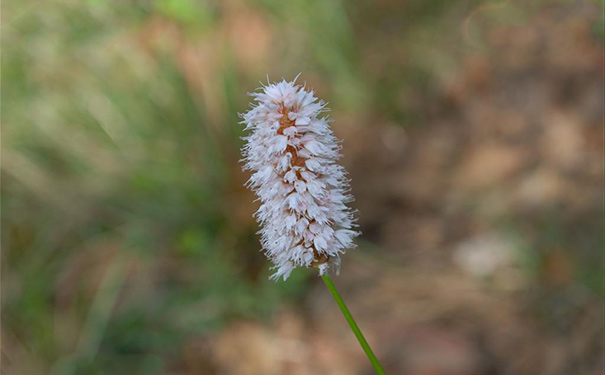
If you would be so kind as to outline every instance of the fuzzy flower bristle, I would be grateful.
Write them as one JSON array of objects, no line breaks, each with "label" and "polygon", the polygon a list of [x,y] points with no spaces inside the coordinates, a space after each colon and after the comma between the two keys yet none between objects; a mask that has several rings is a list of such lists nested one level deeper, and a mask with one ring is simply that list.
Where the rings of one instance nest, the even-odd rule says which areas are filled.
[{"label": "fuzzy flower bristle", "polygon": [[255,216],[261,227],[261,244],[267,256],[275,265],[276,271],[272,279],[287,278],[295,267],[317,267],[322,275],[331,267],[337,269],[340,263],[339,255],[354,247],[353,239],[360,233],[352,229],[355,225],[354,213],[346,204],[354,199],[349,193],[349,184],[344,168],[338,164],[340,147],[330,128],[328,119],[321,114],[327,110],[324,102],[316,98],[313,91],[307,91],[304,87],[295,85],[295,81],[283,81],[262,87],[262,92],[251,93],[256,103],[249,111],[241,115],[249,135],[244,138],[246,143],[242,150],[246,169],[254,172],[247,184],[258,195],[261,205]]}]

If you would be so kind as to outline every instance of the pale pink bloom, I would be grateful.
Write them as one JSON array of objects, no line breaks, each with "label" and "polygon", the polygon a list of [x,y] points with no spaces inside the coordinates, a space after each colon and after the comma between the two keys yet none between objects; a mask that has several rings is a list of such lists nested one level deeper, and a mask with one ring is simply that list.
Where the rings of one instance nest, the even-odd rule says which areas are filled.
[{"label": "pale pink bloom", "polygon": [[325,103],[314,96],[314,92],[295,85],[295,81],[289,82],[283,81],[262,87],[260,92],[250,94],[257,103],[242,116],[243,122],[250,133],[245,139],[247,143],[242,150],[246,169],[254,172],[247,184],[257,193],[261,204],[256,216],[262,228],[260,232],[263,250],[274,263],[277,270],[272,278],[276,279],[283,276],[285,281],[295,267],[317,267],[322,275],[331,266],[337,270],[340,263],[340,254],[355,246],[353,240],[359,233],[351,228],[356,227],[353,212],[346,204],[354,199],[349,193],[349,184],[344,168],[337,163],[341,147],[330,129],[328,119],[320,116],[326,111]]}]

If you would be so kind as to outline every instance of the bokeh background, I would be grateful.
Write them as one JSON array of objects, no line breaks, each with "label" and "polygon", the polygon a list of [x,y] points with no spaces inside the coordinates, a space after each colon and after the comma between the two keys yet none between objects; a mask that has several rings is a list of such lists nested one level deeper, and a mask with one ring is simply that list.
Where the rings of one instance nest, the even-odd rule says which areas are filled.
[{"label": "bokeh background", "polygon": [[242,185],[248,177],[239,164],[242,130],[237,113],[248,109],[248,95],[261,81],[300,78],[331,104],[334,131],[344,142],[344,164],[349,170],[362,232],[358,248],[344,256],[341,274],[335,281],[389,374],[424,375],[538,375],[601,374],[603,370],[603,100],[603,9],[597,1],[447,0],[222,0],[5,0],[2,4],[2,375],[164,374],[185,375],[373,374],[372,369],[325,287],[312,270],[296,270],[287,282],[271,282],[252,215],[258,204]]}]

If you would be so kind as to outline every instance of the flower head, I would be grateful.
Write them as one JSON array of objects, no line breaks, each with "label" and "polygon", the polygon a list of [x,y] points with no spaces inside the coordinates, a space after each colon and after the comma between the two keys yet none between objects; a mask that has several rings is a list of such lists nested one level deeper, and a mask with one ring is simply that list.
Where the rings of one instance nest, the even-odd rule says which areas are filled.
[{"label": "flower head", "polygon": [[326,111],[325,103],[315,97],[313,91],[307,91],[304,87],[284,81],[262,87],[262,91],[251,94],[257,103],[241,117],[250,134],[244,138],[247,142],[243,149],[245,168],[254,172],[247,183],[258,195],[261,205],[255,217],[261,225],[261,243],[266,254],[274,263],[277,270],[272,278],[276,279],[282,276],[285,281],[295,267],[317,267],[322,275],[332,266],[338,269],[341,254],[354,246],[353,240],[359,233],[352,229],[355,225],[354,213],[346,204],[353,200],[344,168],[338,164],[340,146],[329,126],[329,120],[321,114]]}]

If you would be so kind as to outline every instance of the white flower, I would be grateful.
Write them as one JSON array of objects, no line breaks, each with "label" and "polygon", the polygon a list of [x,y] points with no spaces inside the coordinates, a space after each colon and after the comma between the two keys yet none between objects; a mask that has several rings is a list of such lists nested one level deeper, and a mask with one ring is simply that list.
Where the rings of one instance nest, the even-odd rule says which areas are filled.
[{"label": "white flower", "polygon": [[353,211],[345,204],[353,200],[349,193],[349,185],[344,168],[338,164],[340,147],[330,128],[328,119],[320,116],[326,110],[324,102],[317,99],[311,91],[284,80],[278,83],[262,87],[260,92],[251,94],[257,103],[246,113],[241,115],[247,130],[251,131],[242,150],[246,169],[254,171],[247,184],[259,195],[261,206],[256,214],[257,221],[261,224],[261,243],[266,255],[275,263],[276,273],[271,277],[276,279],[282,276],[285,281],[295,267],[317,267],[322,275],[331,266],[337,269],[340,263],[339,256],[354,245],[353,240],[359,233],[351,228],[355,226]]}]

